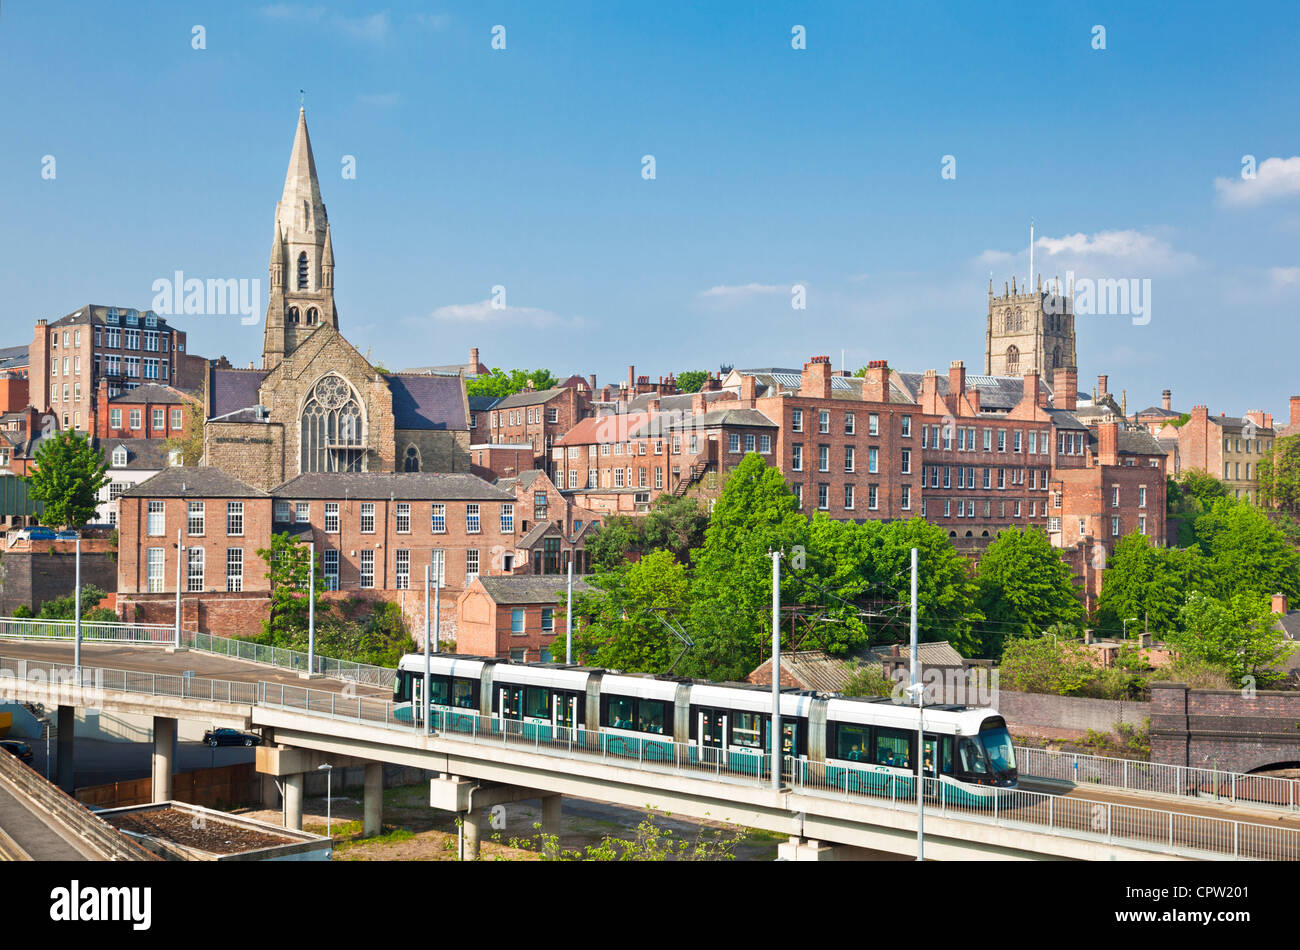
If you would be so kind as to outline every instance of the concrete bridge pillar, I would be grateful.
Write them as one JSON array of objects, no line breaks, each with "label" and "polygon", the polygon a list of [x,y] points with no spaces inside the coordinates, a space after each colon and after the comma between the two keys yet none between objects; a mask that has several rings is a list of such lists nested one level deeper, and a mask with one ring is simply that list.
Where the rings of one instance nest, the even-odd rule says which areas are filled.
[{"label": "concrete bridge pillar", "polygon": [[813,839],[803,839],[797,836],[790,836],[788,841],[778,845],[777,860],[794,861],[832,861],[839,860],[836,847]]},{"label": "concrete bridge pillar", "polygon": [[71,796],[74,792],[74,753],[75,707],[60,705],[57,710],[57,724],[56,769],[59,788]]},{"label": "concrete bridge pillar", "polygon": [[383,763],[366,763],[364,770],[363,836],[379,835],[381,831],[382,819],[383,781]]},{"label": "concrete bridge pillar", "polygon": [[261,783],[262,805],[264,809],[269,810],[276,808],[280,805],[280,794],[274,777],[270,775],[264,774],[261,777]]},{"label": "concrete bridge pillar", "polygon": [[542,797],[542,834],[560,836],[561,832],[563,795],[556,795]]},{"label": "concrete bridge pillar", "polygon": [[284,827],[293,830],[302,831],[304,776],[301,772],[284,776]]},{"label": "concrete bridge pillar", "polygon": [[156,803],[172,800],[173,795],[174,754],[177,735],[177,719],[169,717],[153,716],[154,745],[152,757],[152,801]]},{"label": "concrete bridge pillar", "polygon": [[480,808],[467,811],[463,814],[462,834],[463,838],[463,860],[478,860],[480,853],[480,841],[483,819],[483,810]]}]

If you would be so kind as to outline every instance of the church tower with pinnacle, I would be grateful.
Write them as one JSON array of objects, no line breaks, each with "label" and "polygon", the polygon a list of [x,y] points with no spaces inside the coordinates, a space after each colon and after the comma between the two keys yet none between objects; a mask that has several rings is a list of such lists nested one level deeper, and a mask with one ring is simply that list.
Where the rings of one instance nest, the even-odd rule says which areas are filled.
[{"label": "church tower with pinnacle", "polygon": [[282,196],[276,207],[274,232],[270,260],[270,290],[265,325],[263,369],[272,370],[320,325],[328,324],[338,329],[338,320],[334,297],[334,264],[329,224],[321,193],[305,117],[305,111],[301,108]]},{"label": "church tower with pinnacle", "polygon": [[1038,276],[1036,290],[1025,287],[1017,289],[1014,278],[1001,296],[995,296],[991,277],[989,282],[986,333],[985,374],[996,376],[1020,376],[1033,371],[1050,383],[1055,368],[1077,367],[1076,343],[1072,288],[1061,294],[1058,281],[1054,290],[1043,291],[1042,276]]}]

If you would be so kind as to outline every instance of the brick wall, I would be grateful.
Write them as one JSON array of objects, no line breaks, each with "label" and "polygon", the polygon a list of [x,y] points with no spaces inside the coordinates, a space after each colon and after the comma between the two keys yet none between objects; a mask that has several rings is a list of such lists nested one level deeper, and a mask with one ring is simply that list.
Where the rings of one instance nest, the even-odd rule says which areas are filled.
[{"label": "brick wall", "polygon": [[1117,722],[1125,722],[1139,727],[1151,714],[1152,704],[1147,702],[1096,699],[1045,694],[1015,692],[1001,689],[997,696],[997,708],[1012,727],[1044,727],[1081,733],[1089,729],[1112,733]]},{"label": "brick wall", "polygon": [[[19,605],[24,605],[36,611],[44,601],[73,593],[75,585],[75,556],[72,543],[56,543],[42,544],[40,551],[9,551],[0,556],[0,614],[10,617]],[[83,585],[92,584],[110,593],[117,591],[117,563],[115,553],[108,551],[86,551],[84,541],[81,562],[81,580]]]},{"label": "brick wall", "polygon": [[1279,763],[1300,763],[1300,692],[1260,691],[1248,696],[1239,690],[1192,690],[1180,684],[1152,684],[1152,761],[1245,773]]}]

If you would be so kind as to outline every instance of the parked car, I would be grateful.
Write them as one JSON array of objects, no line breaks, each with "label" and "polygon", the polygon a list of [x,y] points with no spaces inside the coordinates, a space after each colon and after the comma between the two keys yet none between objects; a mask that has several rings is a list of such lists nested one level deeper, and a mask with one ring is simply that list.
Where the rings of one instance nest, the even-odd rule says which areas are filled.
[{"label": "parked car", "polygon": [[22,762],[29,765],[33,759],[33,755],[32,750],[29,744],[20,740],[4,739],[0,741],[0,748],[9,753],[15,756]]},{"label": "parked car", "polygon": [[218,746],[231,745],[250,747],[261,744],[261,737],[255,734],[241,732],[232,728],[224,727],[207,730],[204,735],[203,742],[214,748]]}]

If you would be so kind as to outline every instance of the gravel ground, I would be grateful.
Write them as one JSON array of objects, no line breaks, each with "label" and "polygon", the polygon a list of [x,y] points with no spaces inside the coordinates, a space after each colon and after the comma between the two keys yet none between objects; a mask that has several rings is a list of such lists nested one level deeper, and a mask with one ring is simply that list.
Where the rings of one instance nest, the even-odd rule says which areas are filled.
[{"label": "gravel ground", "polygon": [[122,830],[153,836],[182,845],[218,854],[234,854],[282,844],[293,843],[291,839],[264,833],[217,821],[206,821],[196,826],[191,815],[170,808],[148,812],[104,817]]}]

